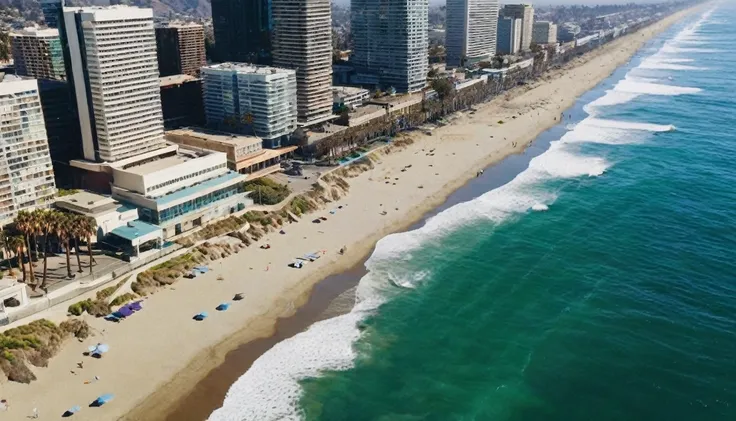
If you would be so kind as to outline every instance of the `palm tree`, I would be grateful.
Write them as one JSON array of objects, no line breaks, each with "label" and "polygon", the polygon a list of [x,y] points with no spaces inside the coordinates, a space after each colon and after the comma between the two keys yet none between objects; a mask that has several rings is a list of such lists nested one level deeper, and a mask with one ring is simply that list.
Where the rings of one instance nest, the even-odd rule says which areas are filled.
[{"label": "palm tree", "polygon": [[43,271],[41,287],[43,291],[46,286],[47,282],[47,264],[49,240],[51,236],[50,234],[56,231],[56,227],[58,223],[55,211],[43,210],[39,212],[35,212],[38,216],[38,223],[41,233],[43,236]]},{"label": "palm tree", "polygon": [[39,250],[38,241],[38,236],[44,234],[44,229],[43,225],[45,221],[45,216],[46,210],[40,209],[35,209],[31,214],[32,216],[31,221],[33,228],[33,236],[35,247],[34,253],[35,255],[35,260],[38,261],[38,254]]},{"label": "palm tree", "polygon": [[93,265],[93,261],[92,246],[91,241],[92,237],[96,232],[96,223],[94,219],[90,217],[81,217],[79,225],[81,231],[81,235],[85,237],[87,241],[88,252],[90,260],[89,265],[90,274],[94,273],[92,267]]},{"label": "palm tree", "polygon": [[17,216],[15,221],[16,228],[22,233],[29,262],[29,280],[32,284],[35,280],[34,270],[31,253],[30,238],[31,233],[35,232],[34,229],[33,215],[26,211],[20,211]]},{"label": "palm tree", "polygon": [[18,261],[18,265],[23,274],[23,282],[26,282],[26,272],[25,265],[23,261],[23,251],[25,247],[25,243],[24,239],[22,235],[16,235],[18,236],[7,237],[7,246],[15,252]]},{"label": "palm tree", "polygon": [[81,231],[81,221],[82,217],[77,215],[70,215],[71,234],[74,240],[75,246],[75,252],[78,268],[78,273],[82,273],[83,271],[79,254],[79,239],[82,234]]},{"label": "palm tree", "polygon": [[73,276],[71,271],[70,252],[70,239],[73,234],[74,230],[73,224],[74,220],[69,214],[59,213],[58,216],[57,232],[56,234],[60,242],[64,245],[67,269],[67,276],[70,280]]}]

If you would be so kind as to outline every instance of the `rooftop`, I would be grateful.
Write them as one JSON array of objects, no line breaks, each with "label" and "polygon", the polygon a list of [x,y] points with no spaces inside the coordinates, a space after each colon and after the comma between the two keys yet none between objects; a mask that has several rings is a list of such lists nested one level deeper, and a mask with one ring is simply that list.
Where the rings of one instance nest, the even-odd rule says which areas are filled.
[{"label": "rooftop", "polygon": [[132,242],[137,239],[156,232],[161,232],[161,230],[158,226],[146,223],[139,220],[135,220],[127,223],[127,225],[116,228],[111,231],[111,233]]},{"label": "rooftop", "polygon": [[350,96],[369,92],[367,89],[355,87],[343,86],[333,86],[332,89],[333,95]]},{"label": "rooftop", "polygon": [[203,28],[203,25],[194,22],[174,21],[170,21],[170,22],[158,24],[157,27],[170,28]]},{"label": "rooftop", "polygon": [[164,205],[182,199],[199,192],[217,187],[222,184],[234,181],[238,179],[245,179],[245,176],[235,172],[229,172],[220,176],[212,178],[203,182],[182,189],[165,195],[158,198],[154,199],[157,205]]},{"label": "rooftop", "polygon": [[15,32],[11,33],[11,36],[23,36],[46,37],[58,37],[59,33],[58,29],[54,28],[44,28],[32,27],[28,27]]},{"label": "rooftop", "polygon": [[241,135],[215,131],[197,127],[188,127],[186,128],[176,129],[165,132],[165,137],[169,135],[176,136],[185,136],[190,137],[207,142],[217,143],[222,145],[233,146],[248,146],[256,143],[261,144],[263,140],[255,136]]},{"label": "rooftop", "polygon": [[122,206],[110,197],[101,195],[86,191],[82,191],[70,195],[59,197],[55,200],[55,205],[61,208],[91,216],[108,213],[116,210]]},{"label": "rooftop", "polygon": [[203,69],[224,70],[232,70],[239,73],[256,74],[268,75],[273,74],[286,74],[295,73],[295,70],[268,66],[261,66],[249,63],[229,62],[204,66]]},{"label": "rooftop", "polygon": [[186,156],[178,154],[173,155],[151,160],[138,165],[134,165],[125,169],[128,172],[139,175],[144,175],[163,170],[180,164],[188,161],[190,158]]},{"label": "rooftop", "polygon": [[160,77],[160,86],[163,87],[175,85],[179,85],[184,83],[199,80],[191,75],[179,74],[175,75]]}]

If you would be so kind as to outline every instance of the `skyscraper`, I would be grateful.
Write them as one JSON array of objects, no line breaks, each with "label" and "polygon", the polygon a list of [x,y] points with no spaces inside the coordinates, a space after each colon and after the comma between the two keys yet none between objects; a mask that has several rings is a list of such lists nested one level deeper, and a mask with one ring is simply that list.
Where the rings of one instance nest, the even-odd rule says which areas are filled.
[{"label": "skyscraper", "polygon": [[231,61],[255,63],[267,65],[271,63],[272,1],[273,0],[213,0],[211,2],[217,60],[222,61]]},{"label": "skyscraper", "polygon": [[64,5],[64,0],[41,0],[39,1],[46,25],[50,28],[58,28],[61,17],[62,9]]},{"label": "skyscraper", "polygon": [[551,22],[547,21],[538,21],[533,24],[533,29],[532,42],[539,44],[551,44],[557,42],[557,25]]},{"label": "skyscraper", "polygon": [[46,29],[39,29],[32,27],[11,34],[12,55],[14,60],[17,75],[49,80],[66,80],[62,47],[58,30],[54,28]]},{"label": "skyscraper", "polygon": [[312,125],[332,119],[332,52],[331,11],[330,0],[273,0],[272,6],[273,10],[273,66],[296,70],[297,90],[297,118],[300,125]]},{"label": "skyscraper", "polygon": [[83,155],[86,160],[112,162],[157,149],[164,146],[163,127],[155,36],[152,10],[125,6],[64,8],[65,47],[68,51],[68,67],[75,94],[80,125]]},{"label": "skyscraper", "polygon": [[208,126],[229,131],[244,129],[252,129],[252,133],[262,138],[265,146],[271,148],[280,147],[282,142],[296,129],[297,107],[297,91],[296,72],[292,70],[238,63],[224,63],[203,67],[202,72],[205,110]]},{"label": "skyscraper", "polygon": [[372,71],[378,76],[379,84],[386,88],[392,87],[399,92],[414,92],[425,88],[428,68],[428,0],[351,0],[351,30],[354,42],[353,55],[350,62],[359,69]]},{"label": "skyscraper", "polygon": [[521,19],[522,30],[521,37],[521,50],[525,51],[529,50],[532,40],[534,13],[533,5],[527,4],[506,4],[502,10],[502,16],[509,17],[517,19]]},{"label": "skyscraper", "polygon": [[453,67],[468,66],[483,61],[488,61],[495,53],[499,4],[498,0],[447,0],[446,46],[447,65]]},{"label": "skyscraper", "polygon": [[198,24],[173,22],[164,26],[156,27],[156,37],[159,72],[161,77],[179,74],[186,74],[197,77],[202,66],[206,65],[204,27]]},{"label": "skyscraper", "polygon": [[1,79],[0,86],[0,132],[2,130],[3,152],[0,156],[0,224],[5,225],[21,210],[30,210],[48,206],[52,201],[56,191],[54,176],[47,140],[38,88],[36,80],[20,78],[9,74]]},{"label": "skyscraper", "polygon": [[496,52],[503,54],[515,54],[520,51],[521,39],[521,34],[522,28],[521,19],[510,18],[506,17],[499,17],[498,22],[497,45]]}]

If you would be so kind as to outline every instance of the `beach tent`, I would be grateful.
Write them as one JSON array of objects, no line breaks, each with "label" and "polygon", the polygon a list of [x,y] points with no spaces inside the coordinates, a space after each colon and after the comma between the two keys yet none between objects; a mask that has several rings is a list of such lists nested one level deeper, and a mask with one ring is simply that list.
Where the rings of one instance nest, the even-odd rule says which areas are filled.
[{"label": "beach tent", "polygon": [[130,303],[127,307],[134,311],[138,311],[142,310],[141,301],[137,301],[132,303]]},{"label": "beach tent", "polygon": [[115,312],[112,314],[118,317],[122,316],[123,317],[127,317],[131,316],[134,312],[133,310],[126,306],[124,306],[120,308]]},{"label": "beach tent", "polygon": [[110,394],[105,394],[100,396],[94,401],[89,405],[93,407],[98,407],[110,402],[114,399],[114,395]]},{"label": "beach tent", "polygon": [[222,303],[216,307],[216,310],[221,311],[225,311],[229,309],[230,304],[228,303]]}]

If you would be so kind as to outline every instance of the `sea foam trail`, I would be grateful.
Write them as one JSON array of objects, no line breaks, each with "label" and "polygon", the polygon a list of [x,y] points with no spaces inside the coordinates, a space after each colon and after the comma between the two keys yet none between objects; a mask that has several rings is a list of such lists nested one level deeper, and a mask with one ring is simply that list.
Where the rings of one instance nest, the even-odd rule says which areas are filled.
[{"label": "sea foam trail", "polygon": [[[578,150],[577,143],[595,143],[622,144],[652,133],[674,130],[674,126],[602,119],[595,117],[596,107],[627,102],[641,95],[676,95],[697,93],[697,89],[656,84],[651,80],[628,77],[584,108],[592,115],[570,128],[558,141],[551,142],[549,149],[531,160],[527,169],[516,176],[512,181],[473,200],[456,205],[427,220],[423,226],[413,231],[392,234],[378,241],[374,252],[365,264],[369,272],[361,279],[356,292],[356,305],[350,313],[316,323],[304,332],[279,343],[255,361],[251,368],[232,385],[221,407],[211,414],[210,421],[255,421],[300,420],[302,415],[299,403],[301,392],[299,381],[329,370],[344,370],[352,368],[356,355],[353,345],[360,337],[359,325],[363,319],[374,312],[394,294],[403,293],[421,283],[431,273],[411,269],[412,253],[428,241],[448,234],[458,228],[482,219],[502,223],[513,216],[532,211],[546,211],[558,196],[544,185],[551,180],[601,176],[612,164],[601,157],[582,155]],[[682,31],[692,35],[701,21]]]}]

